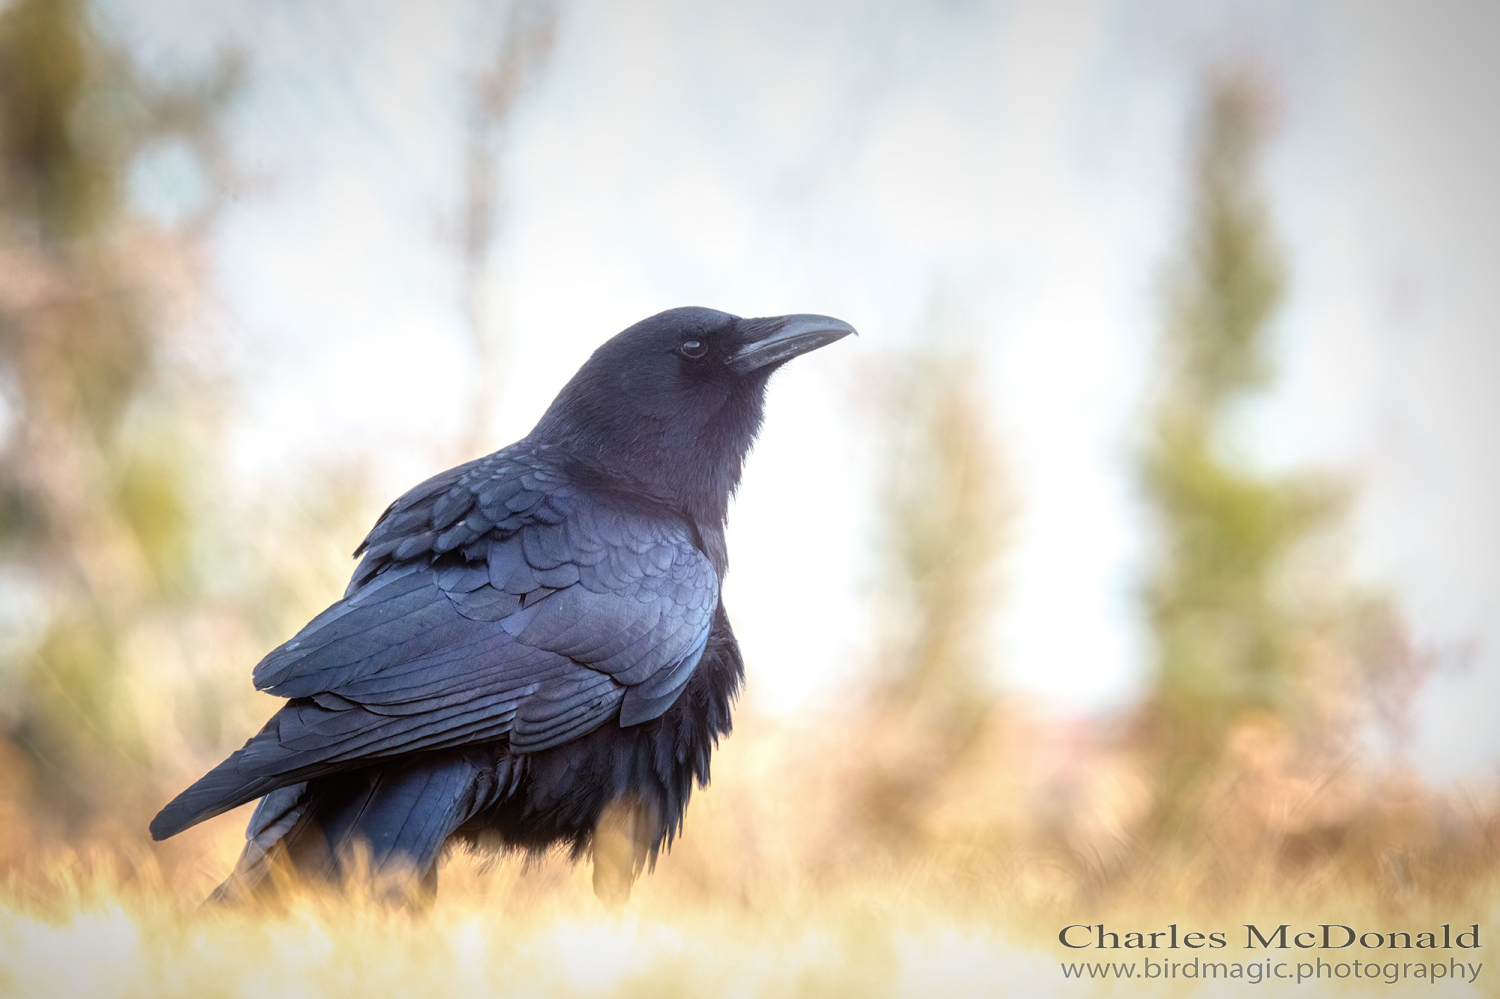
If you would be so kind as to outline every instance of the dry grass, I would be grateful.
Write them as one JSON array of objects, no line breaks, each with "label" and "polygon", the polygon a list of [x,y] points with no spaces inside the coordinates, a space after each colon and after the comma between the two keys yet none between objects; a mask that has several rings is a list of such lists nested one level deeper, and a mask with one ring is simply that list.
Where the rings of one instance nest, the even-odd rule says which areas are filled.
[{"label": "dry grass", "polygon": [[[73,852],[36,847],[12,867],[0,896],[0,993],[9,996],[678,996],[925,996],[1093,994],[1106,988],[1063,979],[1059,962],[1082,957],[1057,945],[1057,930],[1075,921],[1149,930],[1168,925],[1242,932],[1241,926],[1335,922],[1382,930],[1494,924],[1500,913],[1492,803],[1442,800],[1410,781],[1332,778],[1300,807],[1262,745],[1259,778],[1227,772],[1212,803],[1221,817],[1192,842],[1150,846],[1131,831],[1141,785],[1128,760],[1099,733],[1011,710],[997,711],[973,752],[935,791],[927,823],[896,838],[866,814],[857,779],[868,718],[823,719],[817,729],[749,720],[716,758],[716,785],[694,799],[684,839],[637,888],[625,915],[612,918],[593,897],[587,869],[551,860],[450,858],[436,905],[422,913],[392,911],[365,900],[302,895],[275,909],[201,908],[199,902],[234,859],[242,815],[221,818],[180,846],[129,845]],[[1129,994],[1193,994],[1192,984],[1129,983]],[[1472,989],[1453,982],[1433,994],[1488,994],[1483,975]]]},{"label": "dry grass", "polygon": [[525,874],[513,865],[483,875],[461,862],[438,906],[418,917],[362,904],[307,898],[276,914],[192,910],[168,893],[121,886],[97,875],[60,879],[52,904],[67,909],[49,917],[8,911],[2,939],[8,994],[32,996],[403,995],[921,995],[943,975],[959,986],[1029,977],[1041,984],[1051,969],[1045,954],[1019,952],[984,927],[963,927],[926,914],[896,913],[868,898],[825,899],[812,912],[768,911],[677,904],[649,887],[626,917],[608,918],[590,896],[586,873],[546,869]]}]

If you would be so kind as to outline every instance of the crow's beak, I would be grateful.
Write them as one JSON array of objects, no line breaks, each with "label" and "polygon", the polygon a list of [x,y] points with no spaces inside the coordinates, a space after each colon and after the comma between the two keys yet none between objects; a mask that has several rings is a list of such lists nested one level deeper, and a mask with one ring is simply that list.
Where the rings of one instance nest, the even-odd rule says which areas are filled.
[{"label": "crow's beak", "polygon": [[728,366],[739,375],[784,362],[794,357],[826,345],[856,332],[852,326],[832,317],[808,314],[742,320],[743,326],[751,338],[728,359]]}]

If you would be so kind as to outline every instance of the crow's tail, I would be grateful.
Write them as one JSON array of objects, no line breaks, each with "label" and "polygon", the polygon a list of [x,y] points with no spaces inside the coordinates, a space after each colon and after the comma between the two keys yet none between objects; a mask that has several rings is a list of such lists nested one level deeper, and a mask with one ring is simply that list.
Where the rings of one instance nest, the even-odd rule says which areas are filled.
[{"label": "crow's tail", "polygon": [[394,902],[435,892],[437,865],[448,837],[475,813],[511,794],[519,777],[519,761],[499,749],[438,752],[398,765],[372,767],[276,789],[263,798],[253,814],[246,832],[247,843],[233,873],[212,895],[210,901],[231,902],[272,892],[282,881],[323,884],[368,878],[374,892]]}]

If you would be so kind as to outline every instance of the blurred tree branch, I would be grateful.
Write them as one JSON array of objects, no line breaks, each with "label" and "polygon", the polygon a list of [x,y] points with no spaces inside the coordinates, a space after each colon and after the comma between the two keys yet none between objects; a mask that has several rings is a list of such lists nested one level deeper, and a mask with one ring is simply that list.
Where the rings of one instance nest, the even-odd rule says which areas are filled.
[{"label": "blurred tree branch", "polygon": [[882,463],[880,548],[884,556],[880,611],[880,670],[870,695],[860,809],[880,837],[907,846],[924,835],[939,799],[951,791],[945,785],[996,715],[990,625],[1000,595],[995,570],[1007,536],[1012,506],[1004,466],[972,350],[953,344],[950,316],[935,317],[921,344],[882,364],[875,380],[887,443]]},{"label": "blurred tree branch", "polygon": [[473,347],[478,376],[464,451],[466,457],[488,450],[486,443],[500,388],[504,337],[493,310],[491,265],[496,238],[506,219],[501,176],[516,105],[541,75],[555,41],[556,11],[552,0],[509,0],[504,9],[502,36],[488,66],[472,78],[468,86],[462,205],[459,222],[462,315]]}]

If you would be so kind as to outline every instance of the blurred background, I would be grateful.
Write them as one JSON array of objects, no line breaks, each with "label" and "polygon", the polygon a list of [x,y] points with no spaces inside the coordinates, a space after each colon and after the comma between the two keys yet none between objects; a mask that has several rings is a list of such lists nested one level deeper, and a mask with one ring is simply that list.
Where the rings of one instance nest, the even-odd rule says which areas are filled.
[{"label": "blurred background", "polygon": [[779,373],[730,523],[729,606],[748,661],[739,725],[655,883],[663,898],[778,899],[919,868],[933,885],[1004,883],[1019,914],[1179,897],[1230,905],[1252,893],[1352,892],[1399,910],[1488,892],[1497,858],[1500,672],[1500,391],[1500,240],[1498,8],[1482,3],[1259,2],[599,3],[592,0],[311,4],[143,0],[7,0],[0,21],[0,866],[22,872],[57,849],[95,849],[199,896],[233,859],[241,812],[156,848],[144,826],[158,805],[255,731],[274,705],[249,687],[250,666],[342,591],[351,551],[388,500],[435,471],[516,440],[599,341],[650,313],[690,303],[747,315],[825,312],[862,333]]}]

